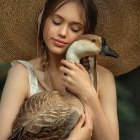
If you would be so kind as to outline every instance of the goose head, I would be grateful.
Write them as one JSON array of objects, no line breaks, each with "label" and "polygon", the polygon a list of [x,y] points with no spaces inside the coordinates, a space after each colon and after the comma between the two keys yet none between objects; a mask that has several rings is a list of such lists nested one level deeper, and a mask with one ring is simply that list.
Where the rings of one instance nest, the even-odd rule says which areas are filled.
[{"label": "goose head", "polygon": [[118,58],[119,55],[107,45],[105,38],[94,35],[88,34],[86,35],[82,35],[78,38],[77,39],[77,40],[72,43],[68,49],[66,54],[66,58],[69,62],[76,63],[74,62],[79,63],[80,61],[80,59],[86,56],[90,56],[99,55],[97,54],[101,55],[113,57]]}]

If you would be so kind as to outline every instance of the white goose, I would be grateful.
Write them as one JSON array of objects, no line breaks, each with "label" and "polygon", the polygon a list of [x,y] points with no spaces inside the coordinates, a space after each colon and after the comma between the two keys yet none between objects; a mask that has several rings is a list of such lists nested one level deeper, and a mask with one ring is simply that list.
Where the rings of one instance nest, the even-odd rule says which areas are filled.
[{"label": "white goose", "polygon": [[[84,111],[84,108],[81,102],[75,95],[71,94],[66,94],[65,96],[60,93],[56,91],[49,91],[51,92],[45,91],[47,92],[41,92],[32,96],[26,101],[24,103],[15,121],[13,128],[13,132],[10,138],[10,139],[19,140],[57,140],[63,139],[68,136],[69,133],[73,127],[74,127],[83,111]],[[78,62],[79,63],[81,58],[82,58],[86,56],[93,56],[96,54],[102,54],[115,57],[119,57],[118,56],[113,50],[109,49],[104,38],[99,37],[94,35],[81,35],[76,41],[72,43],[67,51],[66,58],[66,59],[72,63]],[[90,76],[93,81],[93,66],[91,66]]]}]

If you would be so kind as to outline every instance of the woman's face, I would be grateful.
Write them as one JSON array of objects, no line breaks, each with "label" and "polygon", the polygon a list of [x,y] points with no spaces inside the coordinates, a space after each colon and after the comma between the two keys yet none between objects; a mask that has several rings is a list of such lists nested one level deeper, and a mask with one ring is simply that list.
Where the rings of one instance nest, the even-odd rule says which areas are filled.
[{"label": "woman's face", "polygon": [[77,39],[80,35],[84,33],[85,19],[84,15],[85,15],[83,7],[78,4],[79,3],[73,2],[69,2],[65,4],[60,8],[52,15],[46,20],[43,33],[44,40],[46,45],[47,45],[49,53],[60,55],[64,54],[71,43]]}]

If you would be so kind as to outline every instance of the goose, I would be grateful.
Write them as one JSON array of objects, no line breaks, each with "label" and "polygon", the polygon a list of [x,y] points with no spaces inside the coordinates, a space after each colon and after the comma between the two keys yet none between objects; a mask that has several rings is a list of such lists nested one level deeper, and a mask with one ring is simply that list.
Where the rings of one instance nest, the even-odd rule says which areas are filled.
[{"label": "goose", "polygon": [[[29,98],[29,99],[24,102],[14,123],[13,127],[12,134],[9,139],[20,140],[62,140],[66,138],[71,130],[75,126],[79,119],[81,115],[84,111],[84,107],[82,103],[78,97],[71,93],[66,90],[67,95],[62,94],[57,91],[46,91],[35,94]],[[95,55],[101,54],[107,56],[116,57],[117,59],[118,55],[115,51],[114,51],[109,48],[104,38],[95,35],[87,34],[88,35],[83,35],[78,38],[77,39],[77,40],[72,43],[68,49],[66,54],[66,58],[69,62],[74,63],[79,63],[81,58],[88,56],[92,57]],[[93,73],[93,67],[92,69],[89,73],[92,81],[93,80],[94,80],[92,71]]]}]

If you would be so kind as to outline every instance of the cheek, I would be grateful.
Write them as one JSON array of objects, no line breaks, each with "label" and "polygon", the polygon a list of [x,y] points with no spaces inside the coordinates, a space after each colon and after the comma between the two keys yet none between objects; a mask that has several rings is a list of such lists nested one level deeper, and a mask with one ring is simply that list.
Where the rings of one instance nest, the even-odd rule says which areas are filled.
[{"label": "cheek", "polygon": [[49,31],[48,24],[46,23],[45,22],[43,33],[43,38],[46,43],[46,41]]},{"label": "cheek", "polygon": [[78,32],[80,33],[73,33],[70,35],[70,39],[71,41],[70,40],[71,43],[77,39],[77,38],[83,34],[83,32]]},{"label": "cheek", "polygon": [[56,37],[57,33],[57,28],[55,27],[50,23],[48,27],[47,25],[46,28],[44,28],[43,36],[45,41],[49,41],[52,37]]},{"label": "cheek", "polygon": [[44,27],[43,34],[44,42],[46,39],[47,41],[50,36],[50,34],[51,36],[53,32],[54,32],[52,27],[51,22],[50,20],[46,20]]}]

